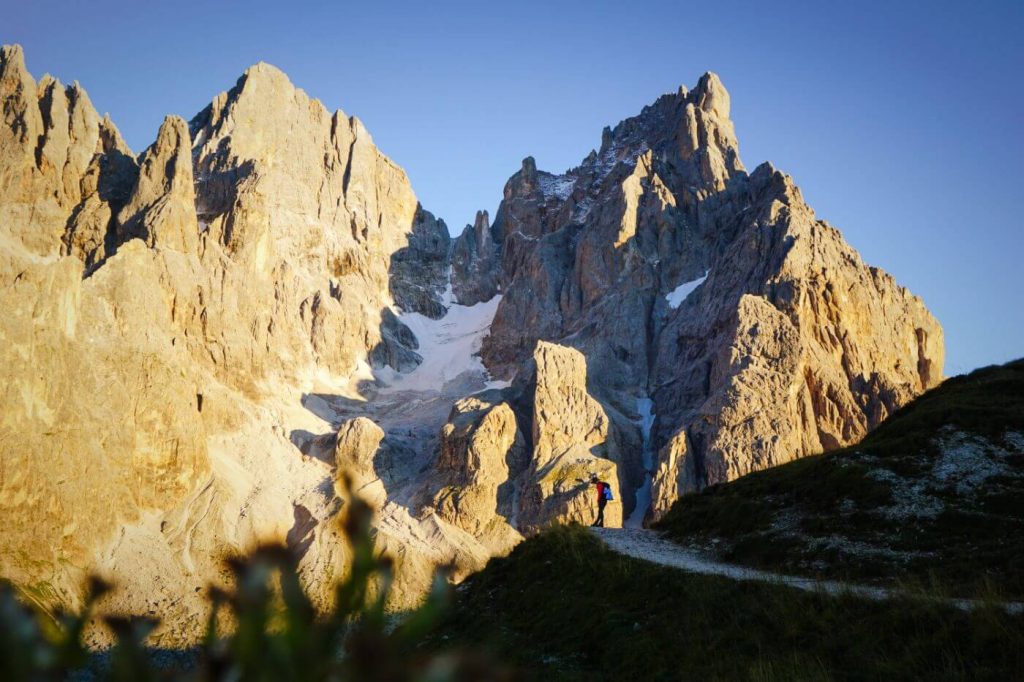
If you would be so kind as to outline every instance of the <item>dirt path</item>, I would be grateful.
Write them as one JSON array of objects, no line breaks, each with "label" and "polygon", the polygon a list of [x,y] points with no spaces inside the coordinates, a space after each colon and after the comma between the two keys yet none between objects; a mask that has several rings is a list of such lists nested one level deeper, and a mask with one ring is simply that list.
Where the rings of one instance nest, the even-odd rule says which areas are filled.
[{"label": "dirt path", "polygon": [[[718,561],[697,551],[683,547],[663,538],[655,531],[643,529],[625,529],[593,528],[593,532],[613,551],[635,558],[700,574],[721,576],[733,579],[775,583],[810,592],[821,592],[832,595],[845,593],[864,598],[878,601],[900,596],[933,600],[964,610],[970,610],[987,604],[981,600],[928,597],[885,588],[779,574]],[[1005,602],[1000,605],[1009,613],[1014,615],[1024,613],[1024,602]]]}]

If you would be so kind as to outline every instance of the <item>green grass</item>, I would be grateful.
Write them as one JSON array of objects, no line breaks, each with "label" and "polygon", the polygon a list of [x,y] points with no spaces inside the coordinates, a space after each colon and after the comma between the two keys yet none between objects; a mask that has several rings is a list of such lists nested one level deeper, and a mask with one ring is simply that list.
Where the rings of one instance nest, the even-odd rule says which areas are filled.
[{"label": "green grass", "polygon": [[[1011,474],[991,478],[975,495],[961,496],[953,487],[933,486],[925,491],[944,505],[935,517],[892,518],[884,512],[902,493],[876,475],[880,469],[907,483],[921,482],[939,454],[933,439],[945,427],[980,435],[999,445],[1008,431],[1024,432],[1024,359],[950,379],[896,412],[858,445],[828,454],[809,457],[680,498],[657,527],[679,542],[707,545],[714,539],[721,558],[763,568],[842,579],[920,585],[964,596],[989,595],[993,590],[1007,597],[1024,598],[1024,457],[1015,454],[1006,460]],[[861,551],[866,547],[890,552]]]},{"label": "green grass", "polygon": [[966,613],[918,601],[870,602],[847,596],[829,597],[761,583],[747,583],[691,574],[614,554],[582,527],[557,527],[519,545],[508,558],[493,560],[460,589],[456,604],[429,641],[429,648],[446,649],[454,644],[490,648],[495,655],[514,662],[530,679],[725,680],[900,680],[1020,679],[1024,673],[1024,619],[992,608]]}]

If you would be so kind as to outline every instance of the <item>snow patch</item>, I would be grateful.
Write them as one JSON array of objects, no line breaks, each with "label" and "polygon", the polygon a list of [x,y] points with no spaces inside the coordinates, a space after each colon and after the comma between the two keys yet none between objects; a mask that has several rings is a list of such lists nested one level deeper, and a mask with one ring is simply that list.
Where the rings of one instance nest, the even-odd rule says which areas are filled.
[{"label": "snow patch", "polygon": [[642,460],[644,468],[644,478],[641,487],[636,490],[636,505],[632,513],[625,523],[624,528],[642,528],[645,515],[651,504],[651,493],[653,462],[653,455],[651,445],[651,432],[655,417],[653,410],[653,401],[646,397],[637,399],[636,406],[640,417],[638,421],[642,435]]},{"label": "snow patch", "polygon": [[456,301],[453,290],[451,278],[451,268],[449,267],[446,273],[446,287],[442,294],[440,303],[444,308],[449,309]]},{"label": "snow patch", "polygon": [[681,284],[671,292],[666,295],[666,300],[672,309],[678,308],[696,288],[700,286],[707,278],[709,271],[706,271],[704,275],[695,280]]},{"label": "snow patch", "polygon": [[452,304],[442,319],[434,320],[416,312],[402,313],[397,316],[415,335],[419,343],[418,353],[424,361],[412,371],[407,373],[400,373],[389,367],[382,368],[375,371],[375,377],[385,385],[381,393],[404,391],[439,392],[449,382],[466,373],[472,373],[487,381],[487,388],[498,388],[506,386],[507,382],[489,381],[487,372],[478,354],[483,340],[487,335],[501,298],[499,294],[488,301],[469,306]]}]

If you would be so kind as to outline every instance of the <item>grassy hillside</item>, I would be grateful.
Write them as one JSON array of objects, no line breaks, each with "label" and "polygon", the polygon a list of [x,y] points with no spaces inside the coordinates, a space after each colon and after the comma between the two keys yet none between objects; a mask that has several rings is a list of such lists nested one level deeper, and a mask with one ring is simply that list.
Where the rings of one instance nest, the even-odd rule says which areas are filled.
[{"label": "grassy hillside", "polygon": [[1024,597],[1024,359],[950,379],[894,414],[857,446],[757,473],[680,499],[659,525],[676,542],[709,549],[723,559],[775,570],[888,584],[899,583],[931,591],[967,596]]},{"label": "grassy hillside", "polygon": [[743,583],[691,574],[614,554],[583,528],[559,527],[519,545],[509,557],[493,561],[460,588],[456,604],[430,642],[430,648],[446,649],[453,644],[490,648],[494,655],[518,665],[527,679],[591,680],[595,679],[808,680],[873,680],[877,679],[990,680],[1020,679],[1024,674],[1024,619],[992,608],[969,614],[916,601],[869,602],[850,597],[827,597],[767,584]]}]

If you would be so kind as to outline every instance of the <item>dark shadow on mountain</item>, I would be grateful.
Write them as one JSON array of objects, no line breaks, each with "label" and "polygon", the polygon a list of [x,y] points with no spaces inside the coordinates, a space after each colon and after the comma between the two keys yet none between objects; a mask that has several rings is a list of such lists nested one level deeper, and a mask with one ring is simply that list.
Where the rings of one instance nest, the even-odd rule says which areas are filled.
[{"label": "dark shadow on mountain", "polygon": [[286,535],[286,547],[295,555],[296,560],[300,560],[305,556],[315,537],[314,532],[318,523],[316,519],[305,506],[298,504],[293,504],[293,514],[294,520],[293,525]]},{"label": "dark shadow on mountain", "polygon": [[389,266],[389,288],[391,296],[397,306],[404,311],[420,313],[432,319],[440,319],[448,311],[439,300],[446,284],[445,277],[448,265],[451,240],[446,223],[418,205],[410,231],[408,245],[391,254]]},{"label": "dark shadow on mountain", "polygon": [[[129,200],[139,172],[135,159],[115,148],[111,148],[98,158],[99,167],[96,192],[100,200],[108,204],[110,211],[110,217],[107,223],[102,244],[96,244],[94,250],[83,254],[85,267],[82,278],[87,278],[101,266],[109,257],[115,253],[118,246],[118,226],[117,215]],[[62,237],[64,254],[73,253],[72,245],[75,240],[75,228],[83,212],[95,208],[89,202],[83,201],[76,206],[66,222],[65,231]]]}]

